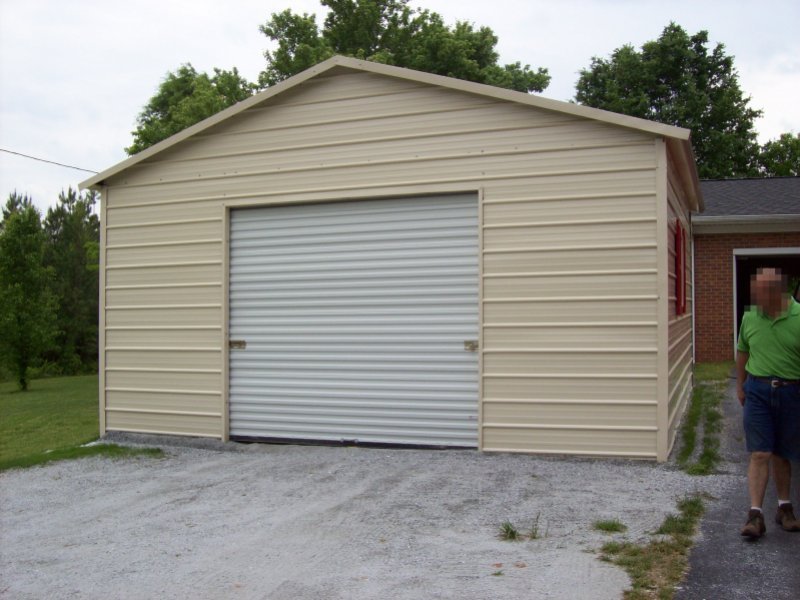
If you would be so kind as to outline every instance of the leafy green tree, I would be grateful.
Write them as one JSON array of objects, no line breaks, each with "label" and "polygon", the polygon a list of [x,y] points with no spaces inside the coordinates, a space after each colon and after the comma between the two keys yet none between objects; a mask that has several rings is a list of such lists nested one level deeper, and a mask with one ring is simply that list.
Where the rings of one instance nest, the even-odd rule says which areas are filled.
[{"label": "leafy green tree", "polygon": [[489,27],[476,28],[468,22],[458,22],[452,27],[447,26],[440,15],[426,10],[415,11],[407,6],[409,0],[321,0],[330,10],[320,31],[314,15],[297,15],[289,9],[275,14],[259,29],[270,39],[277,42],[277,50],[265,52],[267,67],[259,76],[258,85],[250,83],[234,68],[230,71],[214,69],[214,76],[198,72],[188,63],[167,74],[156,92],[138,116],[132,144],[124,150],[130,155],[135,154],[251,95],[256,89],[269,87],[334,55],[339,54],[468,80],[526,92],[542,92],[551,79],[546,68],[533,69],[519,62],[498,65],[497,37]]},{"label": "leafy green tree", "polygon": [[691,129],[693,146],[700,176],[704,178],[718,178],[755,175],[758,150],[754,120],[762,114],[749,106],[750,99],[741,90],[732,57],[727,55],[723,43],[709,49],[708,31],[701,31],[691,36],[679,25],[670,22],[657,40],[645,43],[639,52],[629,44],[616,49],[608,59],[593,57],[590,68],[582,70],[576,88],[577,103]]},{"label": "leafy green tree", "polygon": [[768,141],[762,146],[758,159],[759,171],[761,175],[770,176],[800,176],[800,134],[783,133],[777,139]]},{"label": "leafy green tree", "polygon": [[37,364],[52,342],[55,328],[55,302],[49,287],[52,271],[43,264],[45,241],[39,213],[33,206],[26,206],[4,218],[4,226],[0,236],[0,356],[5,364],[14,374],[21,390],[28,390],[28,369]]},{"label": "leafy green tree", "polygon": [[96,192],[88,192],[82,195],[70,188],[60,194],[57,205],[48,210],[44,223],[46,241],[44,257],[45,265],[52,269],[54,275],[51,286],[58,305],[56,345],[47,358],[60,367],[61,372],[71,374],[96,369],[98,330],[98,270],[99,220],[94,211],[97,200]]},{"label": "leafy green tree", "polygon": [[255,86],[242,77],[236,68],[228,71],[215,68],[213,77],[203,73],[198,73],[190,63],[179,67],[177,71],[168,73],[160,85],[156,94],[152,97],[137,118],[137,129],[132,132],[133,142],[125,151],[131,156],[208,117],[250,96],[255,91]]},{"label": "leafy green tree", "polygon": [[313,15],[298,15],[289,10],[272,14],[270,20],[259,28],[267,37],[278,43],[277,50],[266,52],[267,68],[260,74],[259,83],[261,87],[271,86],[336,54],[354,57],[526,92],[542,92],[551,80],[546,68],[534,70],[518,62],[502,66],[498,64],[499,56],[495,49],[498,39],[489,27],[476,28],[468,22],[458,22],[452,27],[447,26],[439,14],[425,10],[416,11],[408,7],[408,0],[322,0],[321,4],[330,9],[320,30]]},{"label": "leafy green tree", "polygon": [[266,88],[329,58],[335,53],[321,36],[314,15],[297,15],[288,9],[280,13],[273,13],[270,20],[259,28],[261,32],[273,41],[278,41],[278,48],[273,52],[267,50],[264,54],[267,61],[267,68],[259,75],[259,87]]}]

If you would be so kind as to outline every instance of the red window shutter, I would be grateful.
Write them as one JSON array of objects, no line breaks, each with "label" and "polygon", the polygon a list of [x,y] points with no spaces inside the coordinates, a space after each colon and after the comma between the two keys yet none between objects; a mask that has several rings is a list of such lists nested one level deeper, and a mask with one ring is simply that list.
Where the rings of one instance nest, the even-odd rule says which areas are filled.
[{"label": "red window shutter", "polygon": [[676,315],[683,315],[686,311],[686,269],[685,246],[685,233],[681,221],[676,219],[675,236],[675,269]]}]

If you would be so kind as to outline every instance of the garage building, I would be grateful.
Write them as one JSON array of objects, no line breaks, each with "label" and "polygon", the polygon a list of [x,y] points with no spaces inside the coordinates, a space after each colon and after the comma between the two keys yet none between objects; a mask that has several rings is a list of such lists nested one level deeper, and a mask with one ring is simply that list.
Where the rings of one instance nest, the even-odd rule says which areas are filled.
[{"label": "garage building", "polygon": [[101,191],[100,430],[203,436],[225,439],[471,447],[483,450],[667,459],[692,385],[692,299],[689,213],[703,208],[688,130],[498,88],[336,56],[206,120],[85,181],[82,186]]}]

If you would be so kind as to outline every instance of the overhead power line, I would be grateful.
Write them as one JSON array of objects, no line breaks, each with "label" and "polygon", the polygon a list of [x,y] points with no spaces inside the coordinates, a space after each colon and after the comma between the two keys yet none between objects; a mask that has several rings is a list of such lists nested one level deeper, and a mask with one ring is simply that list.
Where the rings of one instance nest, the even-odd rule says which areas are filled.
[{"label": "overhead power line", "polygon": [[41,158],[10,150],[2,148],[0,148],[0,151],[34,160],[59,166],[72,169],[93,173],[99,173],[96,171],[79,167],[58,162]]}]

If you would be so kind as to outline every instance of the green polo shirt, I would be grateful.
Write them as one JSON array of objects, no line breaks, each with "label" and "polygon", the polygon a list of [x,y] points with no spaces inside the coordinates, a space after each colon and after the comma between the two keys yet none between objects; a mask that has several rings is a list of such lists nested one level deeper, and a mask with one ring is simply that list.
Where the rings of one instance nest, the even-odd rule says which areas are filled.
[{"label": "green polo shirt", "polygon": [[792,300],[788,310],[773,320],[754,307],[743,315],[737,346],[739,351],[749,353],[746,369],[751,375],[763,377],[774,376],[791,380],[800,380],[800,303]]}]

